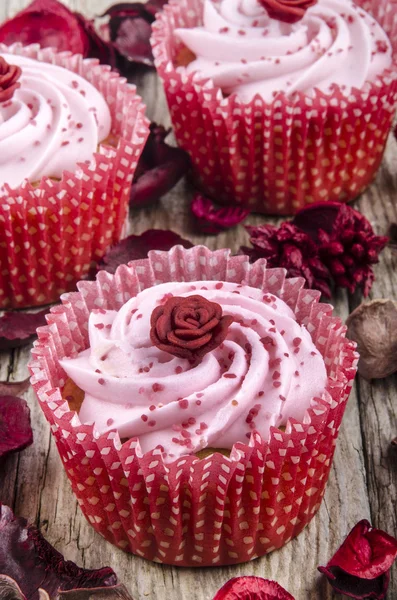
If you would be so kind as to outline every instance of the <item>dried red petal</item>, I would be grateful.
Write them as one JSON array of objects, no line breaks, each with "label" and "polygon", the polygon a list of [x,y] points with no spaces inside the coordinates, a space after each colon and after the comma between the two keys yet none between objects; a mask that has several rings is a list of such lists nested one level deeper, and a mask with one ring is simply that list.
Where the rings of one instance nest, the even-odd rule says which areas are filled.
[{"label": "dried red petal", "polygon": [[8,64],[4,58],[0,56],[0,102],[4,102],[11,99],[15,91],[21,85],[18,81],[21,75],[21,70],[19,66],[13,65]]},{"label": "dried red petal", "polygon": [[386,597],[389,581],[389,571],[397,556],[397,540],[381,530],[372,528],[368,521],[362,520],[353,528],[339,549],[325,567],[318,567],[319,571],[325,574],[333,588],[338,592],[359,600],[370,598],[381,600]]},{"label": "dried red petal", "polygon": [[45,590],[51,599],[57,597],[59,590],[70,590],[95,588],[98,593],[109,586],[116,586],[117,578],[113,570],[107,567],[96,570],[87,570],[76,566],[72,561],[68,561],[47,542],[36,527],[27,524],[25,519],[15,517],[9,507],[0,504],[0,562],[2,573],[15,580],[24,595],[30,600],[39,600],[39,588]]},{"label": "dried red petal", "polygon": [[363,289],[364,297],[368,295],[374,280],[372,265],[378,263],[378,256],[388,242],[388,238],[384,236],[376,236],[369,221],[359,212],[347,205],[336,202],[318,202],[299,211],[294,218],[292,223],[308,234],[317,245],[320,258],[329,270],[337,286],[347,288],[351,294],[359,287]]},{"label": "dried red petal", "polygon": [[78,13],[74,13],[63,4],[55,0],[34,0],[30,5],[0,26],[0,41],[8,45],[18,41],[25,45],[37,43],[44,47],[52,47],[59,51],[69,51],[75,54],[81,54],[85,57],[97,57],[101,62],[114,65],[114,49],[97,35],[91,22]]},{"label": "dried red petal", "polygon": [[188,155],[184,150],[170,146],[164,142],[170,131],[153,122],[150,126],[150,133],[137,167],[134,180],[131,189],[130,202],[130,206],[135,207],[141,207],[152,203],[158,200],[175,186],[178,181],[186,174],[190,166],[190,160]]},{"label": "dried red petal", "polygon": [[242,247],[241,251],[250,256],[252,262],[265,257],[270,268],[286,268],[289,277],[302,277],[306,280],[306,284],[309,289],[318,289],[325,297],[330,297],[331,293],[329,285],[330,281],[329,272],[320,259],[316,245],[308,235],[292,223],[285,222],[278,228],[271,225],[262,225],[257,227],[247,226],[246,228],[250,235],[250,241],[254,248]]},{"label": "dried red petal", "polygon": [[17,396],[24,393],[29,389],[30,385],[30,379],[29,377],[19,382],[0,381],[0,397],[9,395],[13,396]]},{"label": "dried red petal", "polygon": [[30,410],[25,400],[11,395],[0,396],[0,459],[13,452],[20,451],[32,444],[33,440],[33,436],[30,421]]},{"label": "dried red petal", "polygon": [[114,246],[107,251],[98,267],[98,268],[114,274],[119,265],[126,264],[130,261],[147,258],[149,250],[160,250],[167,251],[176,245],[181,245],[185,248],[192,248],[193,244],[189,241],[182,238],[176,233],[170,230],[151,229],[146,231],[140,235],[131,235]]},{"label": "dried red petal", "polygon": [[271,18],[290,23],[294,23],[300,20],[304,17],[306,10],[317,3],[317,0],[259,0],[268,13]]},{"label": "dried red petal", "polygon": [[18,311],[5,313],[0,319],[0,351],[15,348],[29,343],[35,338],[37,328],[46,325],[45,315],[48,314],[48,308],[35,313],[22,313]]},{"label": "dried red petal", "polygon": [[243,577],[236,577],[229,580],[216,594],[212,600],[294,600],[293,596],[289,593],[276,582],[253,576],[245,576]]},{"label": "dried red petal", "polygon": [[191,205],[191,209],[196,221],[196,225],[200,232],[208,234],[216,234],[224,230],[235,226],[240,223],[248,216],[250,211],[239,206],[231,206],[216,208],[211,200],[205,197],[200,194],[196,194],[193,199]]},{"label": "dried red petal", "polygon": [[149,0],[149,2],[143,3],[122,3],[111,6],[102,16],[110,16],[108,26],[109,37],[125,62],[118,65],[122,72],[128,72],[130,68],[130,63],[139,63],[150,67],[154,67],[154,61],[150,43],[151,31],[151,24],[153,23],[156,12],[162,8],[167,1],[161,0]]},{"label": "dried red petal", "polygon": [[213,350],[223,342],[227,335],[229,327],[233,321],[233,316],[223,316],[221,306],[215,302],[211,302],[198,294],[185,297],[171,297],[164,304],[157,307],[152,311],[150,337],[153,344],[161,350],[178,357],[187,359],[193,363],[199,362],[205,354]]}]

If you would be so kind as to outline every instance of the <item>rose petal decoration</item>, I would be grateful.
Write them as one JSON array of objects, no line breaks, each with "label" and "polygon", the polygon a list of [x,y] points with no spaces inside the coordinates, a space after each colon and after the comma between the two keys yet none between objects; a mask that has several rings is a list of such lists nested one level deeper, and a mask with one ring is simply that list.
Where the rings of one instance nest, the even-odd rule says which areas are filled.
[{"label": "rose petal decoration", "polygon": [[326,298],[331,296],[329,272],[320,259],[315,242],[303,231],[291,223],[285,222],[278,228],[272,225],[250,226],[245,227],[250,235],[250,241],[254,248],[242,247],[241,251],[249,256],[253,262],[260,258],[266,258],[268,266],[274,268],[280,267],[286,269],[290,277],[303,277],[309,289],[318,289]]},{"label": "rose petal decoration", "polygon": [[358,371],[362,377],[369,380],[387,377],[397,371],[397,302],[386,299],[377,299],[370,302],[361,304],[349,316],[346,322],[347,326],[347,336],[357,342],[357,347],[360,357],[358,365]]},{"label": "rose petal decoration", "polygon": [[210,199],[205,197],[198,193],[194,197],[191,204],[191,210],[196,220],[195,222],[200,232],[208,234],[217,234],[222,231],[235,226],[240,223],[249,215],[250,211],[239,206],[229,206],[216,208]]},{"label": "rose petal decoration", "polygon": [[317,0],[260,0],[261,3],[267,11],[270,17],[277,20],[289,23],[294,23],[300,20],[304,17],[306,10],[317,3]]},{"label": "rose petal decoration", "polygon": [[50,599],[60,598],[60,591],[65,592],[73,590],[82,589],[90,589],[91,594],[103,592],[103,588],[116,586],[117,578],[113,570],[107,567],[96,570],[88,570],[80,568],[71,561],[68,561],[47,542],[37,528],[28,524],[25,519],[15,517],[10,508],[0,504],[0,572],[14,580],[19,587],[23,595],[29,600],[39,600],[46,592]]},{"label": "rose petal decoration", "polygon": [[128,264],[128,262],[139,259],[147,258],[148,254],[150,250],[160,250],[167,251],[176,245],[181,245],[185,248],[192,248],[193,244],[189,241],[181,237],[176,233],[170,230],[150,229],[139,235],[130,235],[108,250],[102,259],[98,266],[98,270],[105,270],[110,273],[114,273],[120,264]]},{"label": "rose petal decoration", "polygon": [[32,444],[33,440],[33,436],[30,419],[30,410],[25,400],[11,395],[0,396],[0,460],[9,454],[22,450]]},{"label": "rose petal decoration", "polygon": [[13,65],[8,64],[4,58],[0,56],[0,103],[7,101],[11,99],[15,91],[21,85],[18,81],[21,75],[21,70],[19,66]]},{"label": "rose petal decoration", "polygon": [[46,325],[45,315],[49,312],[48,308],[43,310],[35,313],[7,312],[0,318],[0,351],[7,350],[25,345],[29,343],[35,338],[37,328]]},{"label": "rose petal decoration", "polygon": [[209,301],[198,294],[186,297],[169,297],[164,304],[157,307],[152,311],[150,337],[153,344],[161,350],[178,357],[187,359],[193,363],[199,362],[205,354],[219,346],[227,336],[228,328],[234,319],[230,315],[223,316],[222,308],[219,304]]},{"label": "rose petal decoration", "polygon": [[397,555],[397,540],[383,531],[372,527],[367,520],[362,520],[353,528],[342,545],[325,567],[318,567],[319,571],[325,574],[335,591],[346,595],[357,600],[372,599],[381,600],[386,597],[389,581],[389,571]]},{"label": "rose petal decoration", "polygon": [[92,22],[84,18],[81,14],[73,12],[63,4],[55,0],[35,0],[14,17],[8,20],[0,26],[0,42],[10,45],[15,42],[20,42],[24,45],[38,43],[42,47],[54,47],[58,52],[69,51],[75,54],[81,54],[85,57],[98,58],[100,62],[115,66],[115,53],[112,45],[107,43],[99,37],[94,28]]},{"label": "rose petal decoration", "polygon": [[294,600],[293,596],[289,593],[276,582],[264,579],[260,577],[252,576],[243,576],[230,579],[216,594],[212,600]]},{"label": "rose petal decoration", "polygon": [[120,70],[124,73],[128,73],[133,63],[139,63],[149,67],[154,67],[154,61],[150,43],[151,31],[151,25],[154,20],[154,16],[165,4],[167,0],[150,0],[145,3],[120,3],[112,6],[101,16],[110,16],[107,28],[109,37],[119,54],[122,61],[119,65]]},{"label": "rose petal decoration", "polygon": [[378,263],[378,256],[388,242],[388,237],[375,235],[371,224],[361,213],[347,205],[336,202],[318,202],[304,208],[297,213],[292,222],[296,226],[305,232],[317,243],[320,258],[328,269],[337,286],[347,288],[351,294],[359,287],[363,289],[364,297],[368,295],[374,280],[372,265]]},{"label": "rose petal decoration", "polygon": [[130,206],[135,208],[145,206],[154,202],[173,188],[176,184],[187,172],[190,166],[190,159],[187,153],[180,148],[172,147],[165,143],[165,139],[171,131],[166,129],[162,126],[152,122],[150,126],[150,133],[139,161],[131,189],[130,202]]}]

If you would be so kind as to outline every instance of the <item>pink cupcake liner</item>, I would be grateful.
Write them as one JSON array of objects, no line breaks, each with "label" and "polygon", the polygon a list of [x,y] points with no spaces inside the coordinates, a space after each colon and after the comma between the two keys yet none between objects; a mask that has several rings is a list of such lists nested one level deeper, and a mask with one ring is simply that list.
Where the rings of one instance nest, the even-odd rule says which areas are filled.
[{"label": "pink cupcake liner", "polygon": [[[203,0],[170,0],[153,25],[152,47],[156,66],[163,83],[177,141],[191,156],[196,186],[222,204],[241,204],[254,211],[270,214],[291,215],[304,206],[317,201],[336,200],[348,202],[358,196],[373,179],[381,161],[395,111],[397,99],[397,59],[395,58],[392,68],[362,90],[353,89],[347,98],[337,86],[331,96],[317,90],[312,98],[300,92],[290,99],[281,94],[271,103],[266,103],[258,96],[248,103],[241,102],[235,94],[225,98],[212,81],[197,73],[187,74],[184,68],[176,68],[175,62],[183,45],[173,33],[178,26],[191,28],[202,24]],[[390,37],[397,57],[397,0],[363,0],[358,3],[375,16]]]},{"label": "pink cupcake liner", "polygon": [[15,189],[8,188],[0,198],[0,308],[31,306],[57,301],[61,293],[74,288],[76,282],[87,274],[91,265],[102,257],[108,247],[123,236],[127,216],[130,187],[136,166],[148,135],[148,121],[144,115],[145,108],[134,87],[107,66],[98,64],[97,60],[87,59],[68,53],[57,54],[51,49],[41,49],[36,45],[26,47],[16,44],[10,47],[0,44],[0,51],[27,56],[41,61],[59,65],[77,73],[88,80],[103,94],[110,108],[112,119],[112,135],[119,137],[116,149],[101,143],[90,165],[80,163],[73,174],[65,171],[60,181],[46,177],[33,185],[27,181]]},{"label": "pink cupcake liner", "polygon": [[[83,512],[96,531],[119,548],[157,562],[185,566],[207,566],[239,563],[261,556],[285,544],[308,524],[320,506],[329,472],[340,425],[355,374],[358,357],[354,343],[345,338],[346,328],[340,319],[332,316],[332,307],[318,302],[320,293],[303,288],[303,279],[286,279],[284,269],[267,269],[264,259],[251,265],[247,256],[231,256],[229,250],[211,251],[201,245],[188,250],[176,245],[170,252],[151,251],[148,259],[134,261],[118,268],[115,275],[100,271],[95,282],[79,282],[77,292],[63,295],[62,304],[53,308],[47,318],[48,326],[39,329],[30,364],[31,381],[54,437],[68,477]],[[187,455],[170,464],[164,464],[160,448],[143,454],[137,439],[130,439],[122,444],[116,431],[99,436],[94,425],[81,424],[78,416],[60,396],[66,376],[58,361],[66,356],[72,357],[88,346],[87,322],[93,308],[118,309],[131,297],[148,287],[168,281],[192,281],[202,279],[241,282],[278,295],[295,311],[299,322],[305,324],[325,361],[328,373],[327,392],[306,414],[302,422],[290,419],[284,432],[273,427],[268,441],[254,431],[248,444],[236,442],[229,458],[217,453],[203,459]]]}]

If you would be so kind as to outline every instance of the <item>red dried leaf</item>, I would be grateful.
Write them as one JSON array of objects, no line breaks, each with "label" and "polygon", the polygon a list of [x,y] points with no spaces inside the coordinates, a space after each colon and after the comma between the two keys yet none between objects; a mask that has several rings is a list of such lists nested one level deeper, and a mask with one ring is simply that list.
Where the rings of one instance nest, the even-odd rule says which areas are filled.
[{"label": "red dried leaf", "polygon": [[347,288],[351,294],[359,287],[363,289],[364,297],[368,295],[374,280],[372,265],[378,263],[378,256],[388,242],[388,238],[384,236],[376,236],[369,221],[359,212],[347,205],[336,202],[318,202],[299,211],[294,218],[292,223],[308,234],[318,244],[319,256],[330,272],[337,286]]},{"label": "red dried leaf", "polygon": [[188,155],[183,149],[172,147],[165,143],[165,139],[170,132],[162,126],[152,123],[150,127],[150,134],[146,143],[140,159],[131,190],[130,205],[135,208],[145,206],[158,200],[175,186],[178,181],[186,174],[190,166],[190,160]]},{"label": "red dried leaf", "polygon": [[329,582],[335,590],[357,600],[372,599],[381,600],[386,597],[389,581],[389,572],[392,565],[397,556],[397,540],[381,530],[372,528],[368,521],[362,520],[353,528],[339,549],[325,567],[318,567],[319,571],[325,574]]},{"label": "red dried leaf", "polygon": [[105,42],[98,36],[91,22],[78,13],[74,13],[63,4],[55,0],[34,0],[30,5],[0,26],[0,41],[8,45],[16,42],[20,42],[25,45],[37,43],[44,47],[52,47],[59,51],[69,51],[75,54],[81,54],[85,57],[98,58],[101,62],[114,65],[115,55],[112,45]]},{"label": "red dried leaf", "polygon": [[181,245],[185,248],[190,248],[194,245],[189,241],[184,239],[174,232],[170,230],[151,229],[146,231],[140,235],[131,235],[120,242],[107,251],[98,267],[111,273],[114,273],[119,265],[127,263],[134,260],[147,258],[149,250],[160,250],[167,251],[176,245]]},{"label": "red dried leaf", "polygon": [[229,580],[216,594],[213,600],[294,600],[293,596],[289,593],[276,582],[253,576],[246,576],[242,577],[236,577]]},{"label": "red dried leaf", "polygon": [[88,570],[78,567],[73,562],[68,561],[47,542],[36,527],[27,524],[25,519],[15,517],[9,507],[0,504],[0,572],[11,578],[17,583],[27,600],[39,600],[39,589],[45,590],[51,599],[58,598],[60,590],[92,589],[102,592],[104,588],[117,585],[117,578],[113,570],[107,567],[96,570]]},{"label": "red dried leaf", "polygon": [[29,389],[30,385],[30,379],[29,377],[24,380],[19,382],[0,381],[0,396],[17,396],[24,393]]},{"label": "red dried leaf", "polygon": [[29,343],[35,338],[37,328],[46,325],[45,315],[48,314],[48,308],[35,313],[7,312],[0,319],[0,351],[15,348]]},{"label": "red dried leaf", "polygon": [[193,214],[196,219],[196,224],[200,232],[208,234],[216,234],[224,230],[235,226],[240,223],[248,216],[250,211],[239,206],[231,206],[216,208],[210,199],[205,197],[200,194],[196,194],[193,199],[191,205],[191,209]]},{"label": "red dried leaf", "polygon": [[0,396],[0,459],[11,453],[21,451],[33,443],[33,435],[30,420],[30,410],[25,400],[11,395]]},{"label": "red dried leaf", "polygon": [[317,246],[307,234],[291,223],[285,222],[278,228],[271,225],[262,225],[257,227],[247,226],[247,230],[250,234],[250,241],[254,248],[242,247],[241,251],[249,256],[253,262],[260,258],[266,258],[268,267],[275,268],[286,268],[289,277],[302,277],[306,280],[306,284],[309,289],[318,289],[325,297],[330,297],[330,277],[328,271],[319,258]]},{"label": "red dried leaf", "polygon": [[151,32],[151,24],[153,23],[156,12],[162,8],[166,2],[163,0],[149,0],[149,2],[143,3],[122,3],[111,6],[102,16],[109,16],[108,33],[110,39],[125,62],[119,65],[122,72],[128,72],[132,63],[139,63],[151,67],[155,66],[150,42]]}]

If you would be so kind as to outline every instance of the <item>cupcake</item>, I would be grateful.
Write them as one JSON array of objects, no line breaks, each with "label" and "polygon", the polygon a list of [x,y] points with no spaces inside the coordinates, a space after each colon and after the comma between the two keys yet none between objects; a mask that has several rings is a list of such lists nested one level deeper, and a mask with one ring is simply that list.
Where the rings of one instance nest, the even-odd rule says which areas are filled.
[{"label": "cupcake", "polygon": [[0,45],[0,222],[0,308],[40,305],[58,300],[60,294],[73,288],[76,282],[87,274],[92,264],[100,259],[108,246],[119,240],[124,233],[131,183],[137,162],[148,134],[148,123],[144,115],[144,107],[134,89],[108,67],[101,65],[95,60],[83,60],[80,55],[57,54],[50,49],[41,49],[37,46]]},{"label": "cupcake", "polygon": [[187,566],[208,566],[243,562],[277,549],[299,533],[318,510],[325,488],[341,420],[356,370],[357,356],[340,320],[332,316],[332,307],[318,303],[319,293],[304,289],[302,279],[286,279],[283,269],[266,269],[265,260],[250,264],[247,256],[230,257],[230,250],[210,251],[202,246],[187,250],[178,246],[167,252],[153,251],[148,258],[119,267],[114,276],[100,271],[96,281],[78,283],[79,292],[67,294],[48,317],[49,326],[39,329],[31,364],[32,384],[53,433],[67,473],[84,514],[99,533],[119,547],[157,562]]},{"label": "cupcake", "polygon": [[255,211],[271,214],[292,214],[306,205],[321,200],[350,201],[359,195],[372,180],[379,166],[395,112],[397,93],[397,25],[393,19],[392,0],[359,2],[335,0],[301,0],[292,3],[279,0],[172,0],[154,22],[152,41],[156,67],[163,82],[177,141],[191,156],[196,184],[208,195],[225,204],[241,204]]}]

